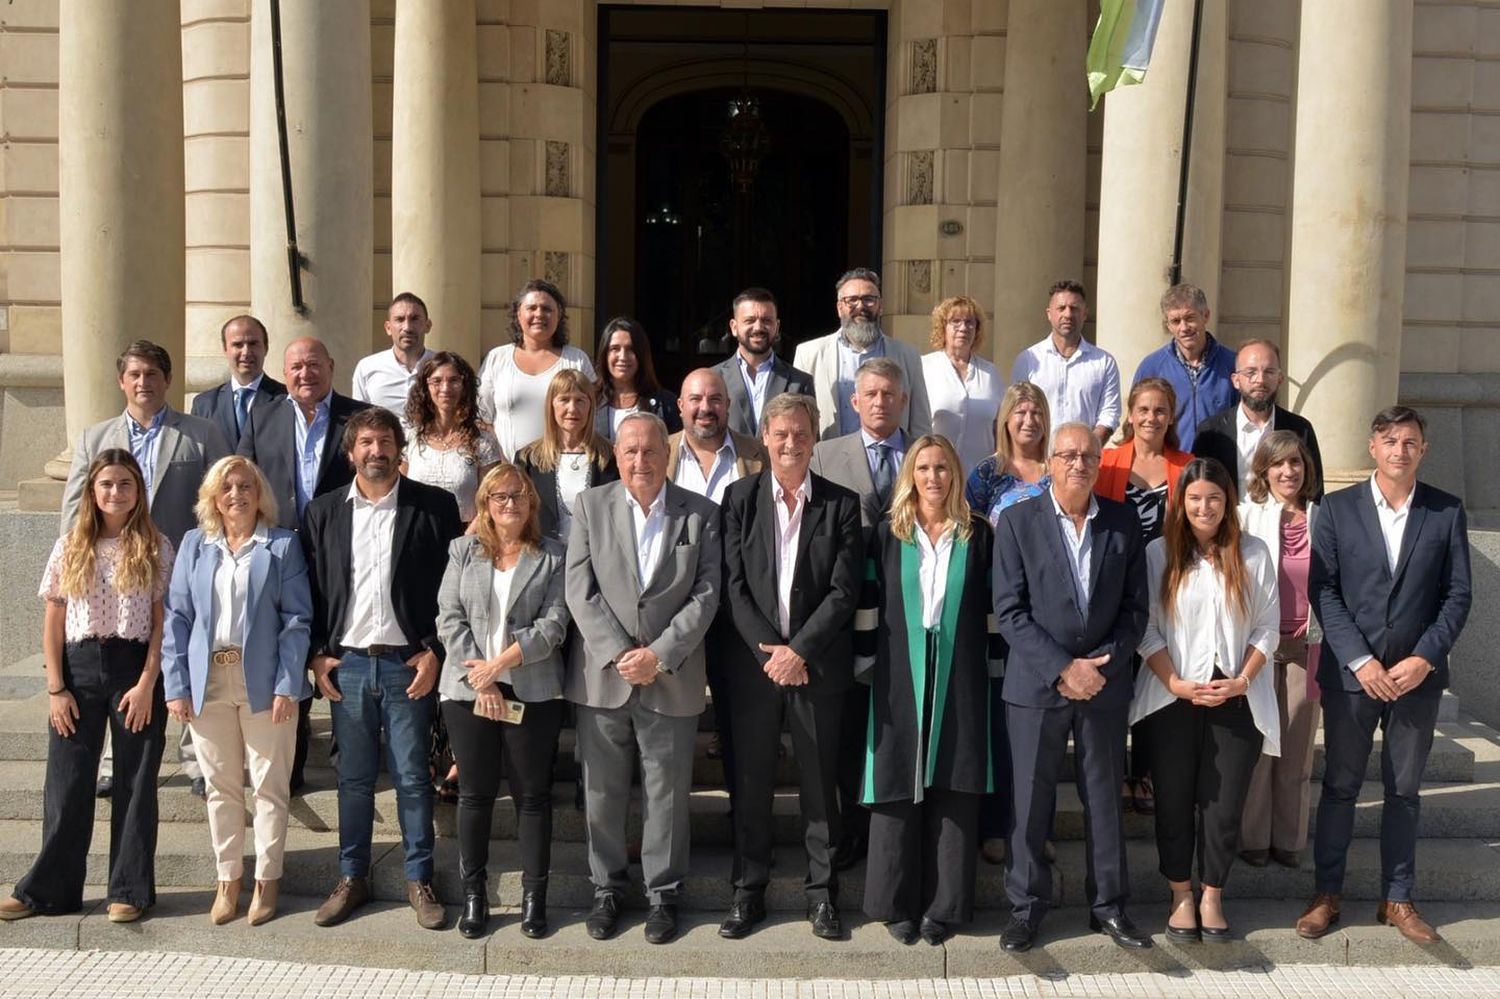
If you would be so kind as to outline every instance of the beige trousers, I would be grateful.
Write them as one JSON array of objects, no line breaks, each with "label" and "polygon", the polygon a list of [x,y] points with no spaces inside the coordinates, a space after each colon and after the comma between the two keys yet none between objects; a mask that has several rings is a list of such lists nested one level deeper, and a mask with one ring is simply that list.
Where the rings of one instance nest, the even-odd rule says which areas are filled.
[{"label": "beige trousers", "polygon": [[1310,809],[1310,783],[1315,737],[1321,714],[1320,702],[1307,698],[1307,646],[1304,639],[1283,637],[1272,666],[1281,728],[1281,756],[1261,756],[1253,773],[1242,817],[1241,844],[1242,850],[1265,850],[1272,847],[1289,852],[1300,852],[1307,844]]},{"label": "beige trousers", "polygon": [[253,820],[257,880],[276,880],[282,876],[290,793],[289,782],[295,751],[296,719],[274,725],[270,710],[251,712],[241,664],[230,666],[210,665],[203,709],[190,724],[207,788],[207,816],[220,881],[240,880],[243,873],[246,796],[242,776],[247,764],[255,803]]}]

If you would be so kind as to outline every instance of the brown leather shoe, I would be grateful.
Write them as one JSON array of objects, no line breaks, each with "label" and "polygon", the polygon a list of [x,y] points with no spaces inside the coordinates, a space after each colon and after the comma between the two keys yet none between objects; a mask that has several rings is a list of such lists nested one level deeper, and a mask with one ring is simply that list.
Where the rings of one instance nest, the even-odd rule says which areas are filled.
[{"label": "brown leather shoe", "polygon": [[1411,901],[1391,901],[1387,900],[1381,902],[1377,908],[1376,919],[1379,924],[1395,926],[1408,940],[1421,945],[1429,945],[1437,943],[1441,940],[1440,936],[1421,916]]},{"label": "brown leather shoe", "polygon": [[442,905],[437,901],[430,882],[426,881],[408,881],[408,899],[412,909],[416,912],[418,924],[425,929],[439,930],[444,928],[446,921],[446,913]]},{"label": "brown leather shoe", "polygon": [[237,915],[242,886],[241,880],[220,880],[217,884],[217,893],[210,912],[211,922],[215,925],[223,925],[233,920]]},{"label": "brown leather shoe", "polygon": [[247,915],[249,925],[259,926],[273,918],[276,913],[279,894],[279,880],[257,880]]},{"label": "brown leather shoe", "polygon": [[1340,895],[1320,892],[1316,894],[1312,901],[1295,925],[1296,934],[1305,939],[1317,939],[1323,936],[1338,922],[1340,913]]},{"label": "brown leather shoe", "polygon": [[342,922],[360,906],[369,900],[370,894],[367,878],[342,877],[339,881],[328,898],[318,910],[314,918],[315,926],[331,926]]}]

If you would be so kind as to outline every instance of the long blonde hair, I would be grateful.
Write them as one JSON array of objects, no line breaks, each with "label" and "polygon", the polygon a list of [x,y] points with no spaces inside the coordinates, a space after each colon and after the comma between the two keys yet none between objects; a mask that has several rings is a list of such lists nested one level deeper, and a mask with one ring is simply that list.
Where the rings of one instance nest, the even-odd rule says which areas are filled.
[{"label": "long blonde hair", "polygon": [[516,458],[527,462],[538,471],[549,472],[557,469],[562,452],[562,435],[554,414],[554,401],[560,396],[570,393],[582,394],[590,402],[583,447],[589,461],[602,471],[608,464],[613,452],[610,442],[592,429],[597,403],[597,386],[583,371],[575,369],[563,369],[552,378],[548,386],[544,403],[544,426],[542,438],[519,450]]},{"label": "long blonde hair", "polygon": [[892,534],[903,542],[912,543],[915,534],[919,501],[915,484],[915,467],[918,455],[927,448],[936,447],[942,450],[951,473],[950,484],[944,507],[944,516],[953,524],[956,540],[967,541],[971,533],[971,509],[964,495],[961,463],[952,444],[943,435],[929,434],[919,438],[909,446],[893,488],[889,517]]},{"label": "long blonde hair", "polygon": [[104,450],[90,464],[78,510],[64,546],[59,584],[63,595],[70,598],[81,598],[94,586],[96,573],[96,549],[103,527],[103,515],[97,504],[94,493],[95,480],[108,468],[117,466],[126,469],[135,481],[138,499],[119,536],[121,559],[112,581],[117,593],[154,592],[159,571],[159,533],[149,516],[146,485],[139,465],[128,450],[113,448]]},{"label": "long blonde hair", "polygon": [[502,461],[494,466],[483,478],[476,490],[476,515],[474,519],[474,532],[488,557],[497,563],[501,556],[501,541],[489,508],[488,499],[504,478],[513,477],[518,480],[529,507],[529,518],[518,539],[524,549],[532,552],[539,548],[542,538],[539,514],[539,494],[529,476],[518,465]]},{"label": "long blonde hair", "polygon": [[1008,426],[1009,419],[1021,404],[1029,402],[1037,408],[1041,424],[1041,438],[1044,455],[1046,442],[1050,440],[1050,408],[1045,394],[1041,388],[1032,382],[1022,380],[1010,385],[1003,396],[996,423],[996,459],[1002,468],[1014,458]]}]

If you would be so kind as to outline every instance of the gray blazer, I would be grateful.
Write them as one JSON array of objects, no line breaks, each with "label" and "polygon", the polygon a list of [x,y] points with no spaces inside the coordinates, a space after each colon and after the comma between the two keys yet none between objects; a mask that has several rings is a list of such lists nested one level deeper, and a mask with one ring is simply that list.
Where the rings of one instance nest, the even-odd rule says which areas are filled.
[{"label": "gray blazer", "polygon": [[[561,695],[564,676],[562,649],[570,618],[564,598],[564,550],[559,542],[545,538],[537,551],[521,551],[505,611],[509,638],[521,646],[523,663],[510,671],[509,682],[519,699],[526,702],[544,701]],[[468,534],[450,542],[447,567],[438,594],[437,630],[446,655],[439,683],[440,694],[453,700],[474,701],[476,692],[463,682],[465,660],[486,658],[483,644],[489,634],[494,569],[478,538]]]},{"label": "gray blazer", "polygon": [[[222,433],[211,421],[174,410],[169,405],[160,433],[154,478],[147,485],[150,514],[158,529],[177,547],[188,530],[198,527],[195,511],[199,487],[210,465],[231,452]],[[65,534],[71,527],[82,497],[90,464],[99,453],[110,448],[129,450],[128,418],[123,412],[118,416],[98,423],[84,430],[75,447],[63,498],[60,530]]]},{"label": "gray blazer", "polygon": [[[729,427],[733,432],[757,439],[761,436],[736,352],[713,367],[725,381],[730,404]],[[768,403],[772,398],[788,392],[813,395],[815,390],[812,376],[796,368],[774,353],[765,399]]]},{"label": "gray blazer", "polygon": [[[853,433],[818,442],[815,446],[810,466],[812,472],[856,493],[860,501],[861,523],[867,535],[886,513],[886,509],[877,498],[862,433],[857,431]],[[908,445],[913,439],[909,434],[906,438]]]},{"label": "gray blazer", "polygon": [[634,524],[623,483],[614,482],[584,491],[576,502],[567,553],[566,601],[582,640],[571,644],[565,687],[567,699],[594,708],[618,708],[626,704],[634,688],[613,669],[615,659],[628,650],[645,644],[661,659],[663,673],[653,682],[640,688],[641,706],[660,714],[679,717],[699,715],[705,706],[705,661],[703,641],[718,608],[722,565],[718,506],[704,498],[667,482],[661,558],[653,577],[644,588],[639,584]]}]

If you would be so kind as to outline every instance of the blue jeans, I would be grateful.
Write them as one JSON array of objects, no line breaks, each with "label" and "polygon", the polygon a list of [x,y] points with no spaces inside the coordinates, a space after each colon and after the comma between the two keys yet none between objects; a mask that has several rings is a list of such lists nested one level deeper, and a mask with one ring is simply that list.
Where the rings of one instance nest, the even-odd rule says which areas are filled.
[{"label": "blue jeans", "polygon": [[397,656],[373,656],[346,655],[331,675],[342,695],[342,700],[331,702],[331,716],[338,749],[338,800],[341,876],[368,877],[370,867],[375,784],[378,772],[382,729],[386,737],[389,769],[396,791],[398,816],[403,840],[406,880],[430,881],[433,868],[433,790],[429,774],[428,753],[433,720],[435,693],[413,701],[405,692],[416,672]]}]

